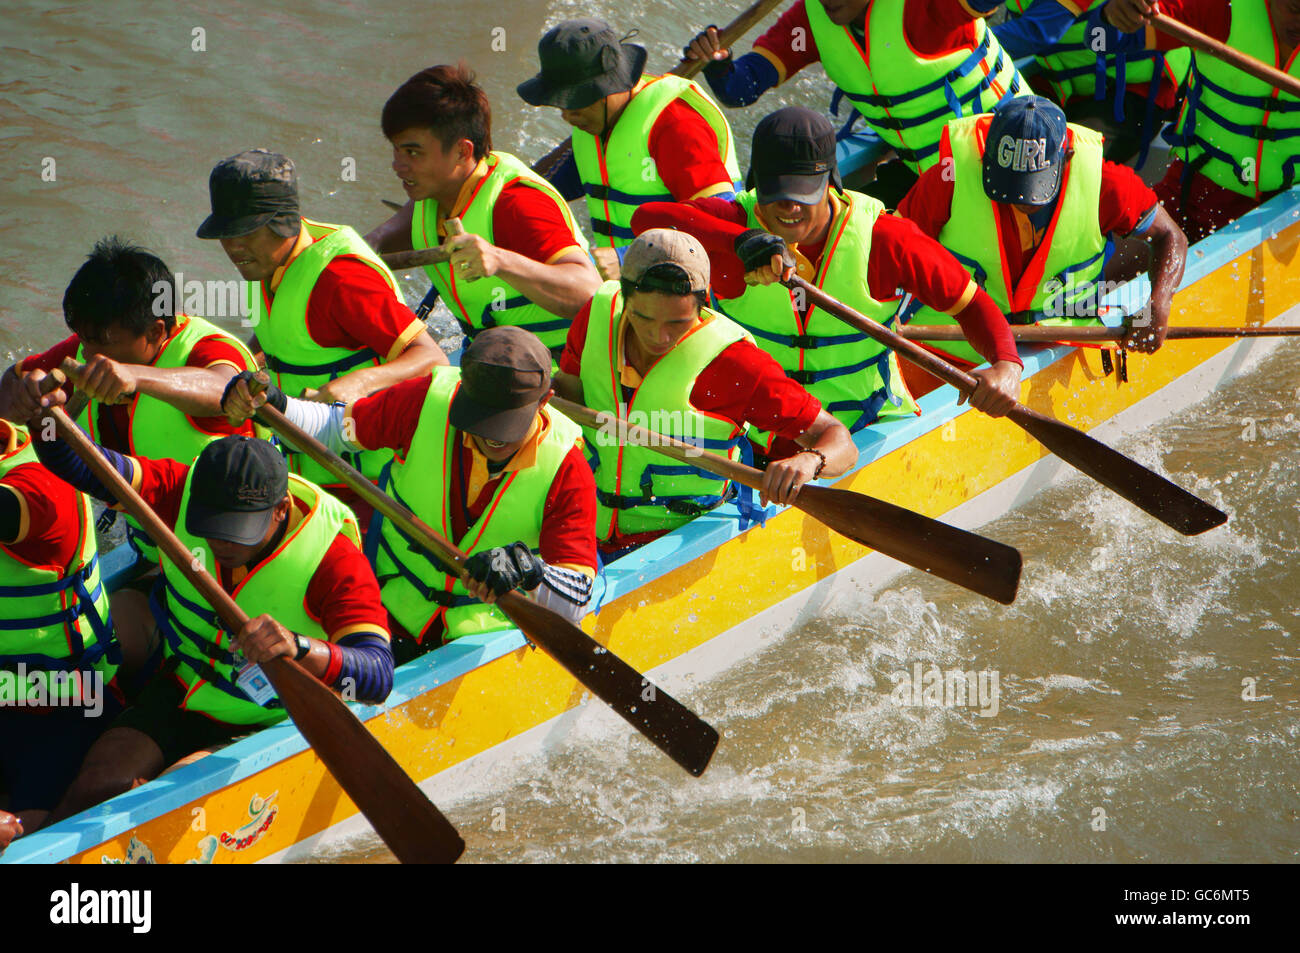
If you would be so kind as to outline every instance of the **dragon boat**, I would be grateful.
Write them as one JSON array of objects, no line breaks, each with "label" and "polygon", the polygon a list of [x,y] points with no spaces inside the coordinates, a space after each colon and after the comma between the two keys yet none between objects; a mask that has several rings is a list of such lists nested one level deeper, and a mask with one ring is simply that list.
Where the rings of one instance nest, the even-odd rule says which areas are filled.
[{"label": "dragon boat", "polygon": [[[597,584],[600,611],[583,622],[596,639],[707,719],[704,681],[799,624],[833,608],[839,597],[883,590],[906,566],[844,538],[797,509],[769,507],[764,525],[745,525],[729,503],[607,566]],[[288,722],[268,728],[65,821],[15,841],[0,857],[0,863],[224,863],[296,860],[370,828],[295,728]],[[550,657],[531,648],[519,630],[458,639],[398,669],[391,695],[382,706],[352,705],[359,718],[436,803],[444,804],[494,766],[527,752],[563,746],[581,732],[633,733]],[[920,399],[921,416],[868,427],[854,436],[861,455],[857,467],[831,485],[870,494],[890,486],[888,501],[967,528],[977,527],[1021,504],[1068,469],[1015,426],[957,405],[956,390],[945,385]],[[1173,340],[1154,356],[1129,355],[1127,382],[1103,368],[1101,350],[1056,345],[1024,347],[1023,403],[1107,440],[1146,425],[1203,398],[1276,345],[1276,338]],[[1170,323],[1251,327],[1293,319],[1300,299],[1300,191],[1286,192],[1192,247]],[[872,163],[879,143],[859,133],[841,141],[841,166],[846,175]],[[122,580],[134,557],[119,548],[102,557],[109,586]],[[1148,290],[1143,276],[1116,293],[1141,304]]]}]

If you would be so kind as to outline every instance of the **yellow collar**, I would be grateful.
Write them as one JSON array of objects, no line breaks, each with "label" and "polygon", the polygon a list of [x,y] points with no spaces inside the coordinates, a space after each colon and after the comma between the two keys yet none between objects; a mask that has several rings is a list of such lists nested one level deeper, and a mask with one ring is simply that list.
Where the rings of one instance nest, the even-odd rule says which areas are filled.
[{"label": "yellow collar", "polygon": [[471,453],[471,472],[467,487],[466,499],[472,503],[491,479],[502,477],[507,473],[526,469],[535,465],[540,444],[549,432],[552,423],[543,408],[536,416],[522,445],[495,475],[490,472],[487,457],[480,452],[470,434],[462,432],[462,443]]},{"label": "yellow collar", "polygon": [[284,264],[275,270],[269,283],[269,288],[273,294],[278,288],[287,269],[293,262],[306,248],[312,244],[313,240],[304,223],[300,228],[300,232],[296,242],[288,258]]},{"label": "yellow collar", "polygon": [[[788,247],[794,258],[797,275],[807,281],[811,281],[815,279],[818,267],[800,251],[797,243],[789,243]],[[829,239],[831,230],[840,215],[844,205],[836,196],[834,190],[828,187],[828,197],[830,205],[830,217],[828,223],[827,239]],[[765,231],[772,232],[756,205],[755,214]],[[822,258],[825,258],[825,244],[823,244]]]},{"label": "yellow collar", "polygon": [[450,217],[458,217],[462,216],[480,182],[489,174],[488,161],[488,155],[481,159],[462,185],[450,214],[439,207],[436,217],[437,235],[446,237],[444,222]]},{"label": "yellow collar", "polygon": [[[636,388],[643,384],[644,378],[628,361],[626,355],[626,348],[627,342],[626,335],[628,321],[624,320],[619,325],[616,351],[618,363],[617,369],[621,386]],[[693,333],[697,328],[711,320],[711,316],[701,315],[700,319],[686,334]],[[621,394],[616,399],[621,403]]]}]

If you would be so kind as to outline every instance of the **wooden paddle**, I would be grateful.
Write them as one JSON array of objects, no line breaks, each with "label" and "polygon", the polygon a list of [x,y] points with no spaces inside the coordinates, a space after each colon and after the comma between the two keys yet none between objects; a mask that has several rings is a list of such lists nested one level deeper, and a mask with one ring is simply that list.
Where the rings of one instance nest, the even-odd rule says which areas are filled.
[{"label": "wooden paddle", "polygon": [[[379,256],[392,271],[407,270],[431,264],[442,264],[450,260],[450,252],[440,245],[432,248],[386,253]],[[449,236],[463,234],[464,230],[459,218],[453,217],[445,220],[444,226]]]},{"label": "wooden paddle", "polygon": [[1149,21],[1159,31],[1177,40],[1184,45],[1212,56],[1235,68],[1295,97],[1300,99],[1300,80],[1195,29],[1162,13],[1154,13]]},{"label": "wooden paddle", "polygon": [[440,246],[424,249],[385,253],[380,255],[385,264],[393,271],[407,270],[431,264],[441,264],[447,262],[450,257],[450,253]]},{"label": "wooden paddle", "polygon": [[[572,623],[515,590],[502,595],[496,604],[532,640],[587,688],[692,775],[702,775],[720,739],[716,730]],[[345,461],[266,404],[257,411],[259,419],[283,439],[321,465],[416,542],[466,579],[464,554],[396,500],[381,491]]]},{"label": "wooden paddle", "polygon": [[[1094,326],[1013,325],[1011,329],[1015,340],[1028,343],[1060,343],[1120,340],[1127,335],[1129,329]],[[1257,327],[1169,327],[1165,340],[1287,336],[1300,335],[1300,326]],[[966,341],[964,330],[959,325],[905,325],[897,330],[901,336],[911,340]]]},{"label": "wooden paddle", "polygon": [[[785,0],[757,0],[742,12],[719,32],[719,39],[724,49],[729,48]],[[572,150],[570,138],[560,143],[532,166],[533,171],[544,177],[548,175],[565,160]],[[710,61],[690,59],[683,57],[669,74],[689,79],[702,70]]]},{"label": "wooden paddle", "polygon": [[[293,722],[337,781],[401,863],[452,863],[462,855],[465,845],[457,831],[338,697],[289,657],[279,657],[260,665]],[[216,612],[227,632],[238,633],[249,617],[218,584],[138,494],[58,406],[50,409],[58,432],[174,564],[201,593]]]},{"label": "wooden paddle", "polygon": [[[1039,413],[1020,403],[1006,416],[1064,460],[1184,535],[1196,535],[1226,522],[1226,514],[1128,457],[1077,429]],[[968,395],[976,388],[976,379],[909,340],[862,315],[795,275],[782,283],[805,296],[807,301],[892,349],[902,357]]]},{"label": "wooden paddle", "polygon": [[[792,504],[846,537],[907,564],[1002,603],[1011,604],[1017,592],[1022,562],[1020,552],[1012,547],[857,492],[807,484],[802,487]],[[678,461],[761,491],[763,472],[662,434],[646,430],[608,412],[599,412],[553,395],[549,403],[575,421],[607,435],[612,425],[620,444],[648,447]]]}]

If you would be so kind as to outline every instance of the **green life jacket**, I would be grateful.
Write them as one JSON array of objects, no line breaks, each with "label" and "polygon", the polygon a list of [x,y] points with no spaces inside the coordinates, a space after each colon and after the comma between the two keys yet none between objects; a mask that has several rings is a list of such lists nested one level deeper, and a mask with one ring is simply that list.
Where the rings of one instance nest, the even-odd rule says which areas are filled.
[{"label": "green life jacket", "polygon": [[695,82],[672,75],[644,78],[616,122],[606,143],[576,128],[572,132],[572,145],[578,172],[587,196],[587,205],[598,244],[619,248],[631,244],[635,237],[631,227],[632,215],[642,203],[674,200],[647,150],[651,131],[662,111],[679,98],[705,118],[717,137],[719,156],[734,183],[740,178],[730,126],[717,104]]},{"label": "green life jacket", "polygon": [[[942,154],[953,159],[954,188],[949,218],[937,237],[995,302],[1012,324],[1096,325],[1097,282],[1105,265],[1107,242],[1100,229],[1098,211],[1102,172],[1102,135],[1071,123],[1067,128],[1074,155],[1063,173],[1061,191],[1053,217],[1027,268],[1013,287],[1002,257],[1003,241],[996,207],[983,188],[982,162],[990,116],[980,116],[952,122],[944,134]],[[969,343],[928,341],[925,345],[979,365],[986,361]],[[956,319],[926,307],[918,307],[908,323],[953,325]]]},{"label": "green life jacket", "polygon": [[[51,677],[55,673],[101,673],[105,685],[115,677],[121,652],[112,632],[107,593],[101,584],[92,511],[87,496],[77,493],[78,549],[68,566],[30,565],[0,543],[0,679],[12,678],[14,694],[9,702],[19,702],[33,697],[29,680],[11,676],[22,663],[29,678],[35,673],[43,684],[34,697],[71,704],[81,700],[81,678]],[[8,451],[0,443],[0,478],[22,465],[38,462],[28,431],[11,424],[17,436],[15,449]]]},{"label": "green life jacket", "polygon": [[[894,352],[815,307],[802,319],[794,305],[794,293],[780,284],[748,287],[741,297],[723,302],[725,313],[752,334],[760,347],[773,356],[791,378],[802,385],[853,433],[880,419],[917,414],[917,409],[903,381]],[[866,275],[874,223],[885,207],[878,200],[854,191],[838,192],[839,209],[830,226],[814,285],[881,324],[891,325],[899,303],[878,301],[871,296]],[[767,230],[757,213],[757,193],[749,190],[736,198],[747,212],[749,228]],[[751,429],[750,440],[770,450],[771,434]]]},{"label": "green life jacket", "polygon": [[[249,313],[253,316],[255,332],[277,387],[287,395],[298,397],[308,388],[316,389],[362,366],[379,366],[386,357],[366,348],[355,350],[338,347],[322,347],[311,340],[306,321],[308,300],[318,278],[333,259],[343,256],[359,259],[378,271],[399,302],[403,300],[392,273],[365,241],[350,227],[313,222],[304,218],[301,222],[314,240],[287,267],[267,311],[268,298],[262,282],[250,283]],[[291,471],[323,485],[337,484],[337,478],[299,451],[283,448]],[[392,454],[387,450],[343,454],[349,463],[373,481]]]},{"label": "green life jacket", "polygon": [[[161,585],[156,585],[150,599],[154,617],[165,637],[168,661],[186,688],[180,707],[232,725],[268,725],[282,720],[286,715],[277,698],[264,707],[253,702],[236,683],[240,660],[230,651],[231,638],[205,600],[168,558],[164,558]],[[306,590],[324,555],[340,532],[359,546],[359,533],[355,517],[344,504],[319,487],[295,475],[289,475],[289,492],[310,509],[267,558],[254,567],[230,595],[250,617],[268,613],[292,632],[325,641],[329,636],[306,610]],[[205,540],[191,535],[185,528],[194,468],[186,476],[175,534],[214,578],[219,578],[217,565]]]},{"label": "green life jacket", "polygon": [[[1300,152],[1300,100],[1213,57],[1194,53],[1187,99],[1171,142],[1175,144],[1174,154],[1187,164],[1186,174],[1200,172],[1220,187],[1259,200],[1296,183]],[[1300,78],[1300,57],[1293,56],[1289,64],[1280,63],[1266,0],[1233,0],[1228,46]]]},{"label": "green life jacket", "polygon": [[[480,330],[501,325],[524,327],[538,336],[548,348],[563,347],[570,320],[556,315],[531,301],[498,276],[483,277],[471,282],[459,280],[447,262],[424,266],[435,287],[466,335],[471,338]],[[479,235],[494,245],[493,215],[496,202],[503,189],[517,182],[536,188],[548,197],[560,211],[576,245],[586,253],[589,246],[561,195],[546,181],[513,155],[493,151],[486,159],[488,174],[477,186],[460,216],[465,232]],[[425,199],[415,204],[412,216],[412,247],[416,250],[438,246],[439,240],[436,225],[436,200]]]},{"label": "green life jacket", "polygon": [[[623,401],[618,369],[624,319],[623,299],[618,281],[605,282],[593,297],[580,374],[587,405],[598,411],[614,411],[632,423],[695,445],[701,449],[738,459],[745,434],[732,420],[696,410],[689,397],[699,374],[731,343],[752,339],[746,331],[724,315],[704,308],[703,320],[650,368],[628,403]],[[713,474],[669,459],[653,448],[620,444],[606,433],[587,430],[587,442],[595,451],[597,462],[594,472],[598,499],[597,539],[610,540],[613,536],[671,530],[720,505],[727,498],[728,482]]]},{"label": "green life jacket", "polygon": [[904,34],[904,0],[873,0],[867,8],[866,49],[859,44],[850,27],[833,24],[818,1],[812,0],[804,5],[821,61],[829,78],[839,87],[871,126],[911,169],[922,172],[937,162],[940,135],[948,120],[989,112],[1009,97],[1032,94],[1019,75],[1013,60],[1006,55],[983,19],[974,20],[975,40],[972,46],[930,58],[913,51]]},{"label": "green life jacket", "polygon": [[[183,412],[164,400],[137,393],[127,406],[128,432],[117,437],[125,439],[125,453],[152,459],[172,459],[188,464],[211,442],[222,435],[200,431]],[[215,337],[238,350],[246,362],[246,368],[255,369],[257,364],[249,349],[233,335],[200,317],[177,314],[175,328],[152,363],[154,368],[171,369],[185,367],[194,347],[202,340]],[[157,563],[160,556],[153,542],[130,514],[124,514],[126,522],[128,540],[146,562]],[[109,440],[99,429],[101,406],[99,401],[92,399],[76,420],[96,442],[117,447],[119,440]],[[77,359],[80,364],[85,362],[84,346],[78,346]]]},{"label": "green life jacket", "polygon": [[[1078,18],[1058,41],[1035,55],[1043,76],[1052,87],[1057,102],[1066,103],[1075,97],[1114,98],[1118,110],[1128,84],[1152,83],[1148,98],[1154,101],[1161,87],[1176,88],[1185,75],[1190,62],[1190,52],[1185,48],[1164,52],[1152,50],[1126,54],[1107,54],[1104,50],[1094,50],[1092,39],[1087,35],[1088,21],[1086,12]],[[1006,6],[1013,15],[1023,14],[1035,0],[1006,0]],[[1099,85],[1098,76],[1105,77]]]},{"label": "green life jacket", "polygon": [[[460,385],[460,368],[435,367],[408,454],[395,460],[380,487],[468,555],[521,541],[536,553],[539,549],[545,503],[561,463],[582,437],[580,427],[553,409],[544,410],[549,426],[538,446],[534,466],[505,473],[480,516],[457,541],[454,536],[450,506],[455,443],[463,437],[449,422],[450,404]],[[515,627],[499,609],[472,598],[458,577],[387,519],[377,515],[380,524],[369,529],[365,545],[381,585],[383,606],[420,642],[436,620],[442,619],[445,640]]]}]

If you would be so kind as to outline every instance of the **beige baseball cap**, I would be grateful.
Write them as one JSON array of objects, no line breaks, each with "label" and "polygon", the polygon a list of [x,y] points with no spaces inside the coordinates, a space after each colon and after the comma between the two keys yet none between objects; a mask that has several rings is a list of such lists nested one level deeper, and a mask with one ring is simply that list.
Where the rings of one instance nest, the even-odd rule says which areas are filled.
[{"label": "beige baseball cap", "polygon": [[660,229],[645,230],[628,248],[621,264],[621,278],[642,290],[684,295],[707,290],[710,282],[710,263],[707,253],[699,241],[687,233],[673,229]]}]

